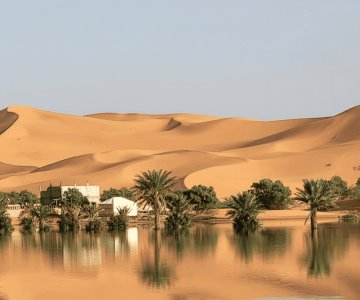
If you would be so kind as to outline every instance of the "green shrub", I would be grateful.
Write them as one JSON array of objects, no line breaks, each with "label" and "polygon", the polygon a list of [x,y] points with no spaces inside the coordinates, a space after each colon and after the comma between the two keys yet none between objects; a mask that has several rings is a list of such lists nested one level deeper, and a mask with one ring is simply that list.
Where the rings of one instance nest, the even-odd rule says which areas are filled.
[{"label": "green shrub", "polygon": [[21,220],[20,225],[21,225],[23,230],[27,232],[32,232],[35,228],[36,226],[33,218],[31,217],[23,217]]},{"label": "green shrub", "polygon": [[12,221],[7,212],[7,207],[8,201],[6,197],[1,197],[0,200],[0,233],[1,235],[9,233],[13,231]]},{"label": "green shrub", "polygon": [[126,207],[118,209],[117,208],[118,213],[110,218],[111,219],[107,222],[108,228],[109,231],[124,230],[128,227],[128,214],[130,210],[130,208]]},{"label": "green shrub", "polygon": [[59,221],[58,222],[60,232],[72,232],[77,231],[80,229],[80,225],[78,221],[79,220],[74,219],[70,214],[64,213],[61,216]]},{"label": "green shrub", "polygon": [[107,221],[108,229],[109,231],[124,230],[128,227],[128,220],[122,216],[118,215],[114,215],[116,216],[112,216],[108,222]]},{"label": "green shrub", "polygon": [[6,234],[12,232],[14,229],[12,225],[12,221],[10,217],[6,215],[0,215],[0,235]]},{"label": "green shrub", "polygon": [[85,230],[88,232],[99,232],[101,229],[101,221],[97,219],[95,220],[89,221],[85,226]]},{"label": "green shrub", "polygon": [[355,212],[351,212],[351,211],[346,214],[339,217],[339,221],[341,222],[350,223],[357,223],[359,219],[359,215]]}]

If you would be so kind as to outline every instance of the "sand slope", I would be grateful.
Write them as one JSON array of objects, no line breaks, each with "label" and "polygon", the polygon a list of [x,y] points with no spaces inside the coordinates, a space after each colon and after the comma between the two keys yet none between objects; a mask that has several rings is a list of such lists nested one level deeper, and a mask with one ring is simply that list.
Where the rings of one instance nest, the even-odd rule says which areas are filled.
[{"label": "sand slope", "polygon": [[142,171],[161,168],[173,171],[180,180],[178,185],[189,187],[196,184],[213,185],[221,198],[248,189],[251,183],[265,177],[282,180],[293,189],[301,184],[302,178],[329,178],[334,175],[341,175],[352,185],[360,175],[360,107],[356,107],[333,117],[275,121],[267,122],[243,119],[183,114],[152,115],[107,113],[84,116],[66,115],[34,109],[30,107],[14,106],[0,111],[0,190],[6,191],[27,188],[37,193],[40,185],[44,188],[50,183],[83,184],[87,181],[101,186],[101,188],[131,186],[134,176]]}]

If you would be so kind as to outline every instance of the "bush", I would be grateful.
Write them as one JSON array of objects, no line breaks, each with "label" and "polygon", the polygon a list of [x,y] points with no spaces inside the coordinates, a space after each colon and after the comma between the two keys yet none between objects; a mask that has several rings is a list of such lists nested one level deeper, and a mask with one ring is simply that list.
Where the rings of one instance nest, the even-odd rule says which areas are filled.
[{"label": "bush", "polygon": [[353,212],[352,213],[351,211],[346,214],[339,217],[339,221],[341,222],[350,223],[357,223],[359,219],[359,217],[357,213]]},{"label": "bush", "polygon": [[0,215],[0,235],[6,234],[12,232],[14,229],[12,225],[12,221],[10,217],[6,215]]},{"label": "bush", "polygon": [[20,225],[21,225],[23,230],[27,232],[31,232],[36,228],[35,223],[32,217],[23,217],[21,220]]},{"label": "bush", "polygon": [[118,214],[111,217],[109,221],[107,222],[108,228],[109,231],[124,230],[128,227],[128,214],[130,210],[130,208],[126,207],[122,208],[118,208]]},{"label": "bush", "polygon": [[89,221],[85,226],[85,230],[88,232],[99,232],[101,229],[101,221],[97,219],[95,220]]},{"label": "bush", "polygon": [[59,221],[58,222],[60,232],[78,231],[80,228],[79,222],[76,220],[70,215],[66,213],[63,213],[61,216]]},{"label": "bush", "polygon": [[127,218],[123,218],[125,217],[120,215],[115,215],[114,217],[113,215],[107,223],[109,232],[110,231],[123,230],[125,230],[128,226],[128,222]]},{"label": "bush", "polygon": [[282,182],[278,180],[274,182],[269,179],[263,179],[258,182],[252,184],[250,192],[254,194],[257,200],[262,206],[263,208],[268,209],[276,209],[274,210],[286,209],[291,202],[290,195],[291,197],[291,192],[290,187],[284,186]]},{"label": "bush", "polygon": [[13,230],[12,221],[11,219],[7,213],[7,207],[8,201],[6,197],[1,197],[0,200],[0,235],[6,234],[12,232]]}]

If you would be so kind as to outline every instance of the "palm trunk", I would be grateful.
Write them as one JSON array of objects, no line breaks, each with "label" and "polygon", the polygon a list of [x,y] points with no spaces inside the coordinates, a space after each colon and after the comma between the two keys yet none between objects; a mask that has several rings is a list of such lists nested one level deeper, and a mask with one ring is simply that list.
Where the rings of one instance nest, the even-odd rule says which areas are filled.
[{"label": "palm trunk", "polygon": [[159,211],[155,211],[155,228],[153,229],[158,230],[160,229],[160,215]]},{"label": "palm trunk", "polygon": [[311,212],[311,228],[312,230],[316,230],[317,228],[317,211],[316,209],[312,209]]}]

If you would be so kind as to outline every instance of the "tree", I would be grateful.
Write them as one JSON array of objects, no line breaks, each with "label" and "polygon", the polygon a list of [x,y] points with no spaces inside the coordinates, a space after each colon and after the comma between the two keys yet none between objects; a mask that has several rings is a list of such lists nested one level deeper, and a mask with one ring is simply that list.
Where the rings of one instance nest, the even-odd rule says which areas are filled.
[{"label": "tree", "polygon": [[180,194],[174,194],[166,198],[166,204],[168,211],[168,215],[165,221],[165,228],[168,230],[179,230],[188,228],[190,226],[192,217],[190,213],[190,201],[184,195]]},{"label": "tree", "polygon": [[89,201],[78,189],[74,188],[69,188],[68,190],[64,192],[62,201],[68,206],[80,206],[82,207],[91,203]]},{"label": "tree", "polygon": [[358,178],[356,183],[356,187],[360,187],[360,178]]},{"label": "tree", "polygon": [[22,190],[18,195],[18,202],[22,208],[31,207],[35,204],[39,202],[39,200],[35,194],[27,190]]},{"label": "tree", "polygon": [[6,234],[11,232],[12,231],[13,231],[12,221],[10,217],[7,212],[7,208],[8,202],[7,198],[3,197],[1,197],[0,200],[0,235]]},{"label": "tree", "polygon": [[328,181],[327,181],[331,190],[331,191],[337,199],[346,197],[349,193],[347,182],[343,180],[340,176],[334,176]]},{"label": "tree", "polygon": [[203,185],[196,185],[198,186],[193,186],[191,189],[183,191],[183,193],[193,206],[195,211],[198,212],[202,212],[208,210],[206,209],[214,208],[215,206],[219,201],[216,195],[216,193],[213,187],[211,186],[208,187]]},{"label": "tree", "polygon": [[329,183],[326,181],[321,179],[313,180],[303,179],[303,189],[297,188],[296,197],[295,199],[302,201],[306,203],[310,206],[310,213],[308,217],[305,222],[307,221],[310,216],[311,222],[311,229],[317,229],[317,211],[322,208],[330,205],[335,197],[331,190]]},{"label": "tree", "polygon": [[291,197],[291,192],[290,187],[284,186],[282,182],[278,180],[274,182],[269,179],[262,179],[257,183],[253,183],[251,187],[251,192],[255,195],[258,202],[266,209],[285,209],[291,202],[290,195]]},{"label": "tree", "polygon": [[137,196],[137,202],[144,207],[147,206],[151,207],[154,215],[155,229],[157,231],[160,227],[160,216],[162,212],[165,207],[165,197],[170,193],[172,188],[176,182],[176,178],[171,176],[171,172],[167,171],[159,170],[151,170],[153,171],[148,171],[136,176],[135,181],[135,185],[133,188]]},{"label": "tree", "polygon": [[105,201],[113,197],[122,197],[131,200],[135,201],[135,193],[131,190],[125,187],[118,189],[111,188],[108,190],[104,190],[102,194],[101,193],[100,201]]},{"label": "tree", "polygon": [[261,206],[252,193],[248,192],[244,192],[233,195],[226,199],[227,206],[230,210],[225,214],[233,219],[233,225],[236,231],[240,232],[244,232],[253,231],[261,227],[261,223],[258,219],[258,215],[261,211]]}]

